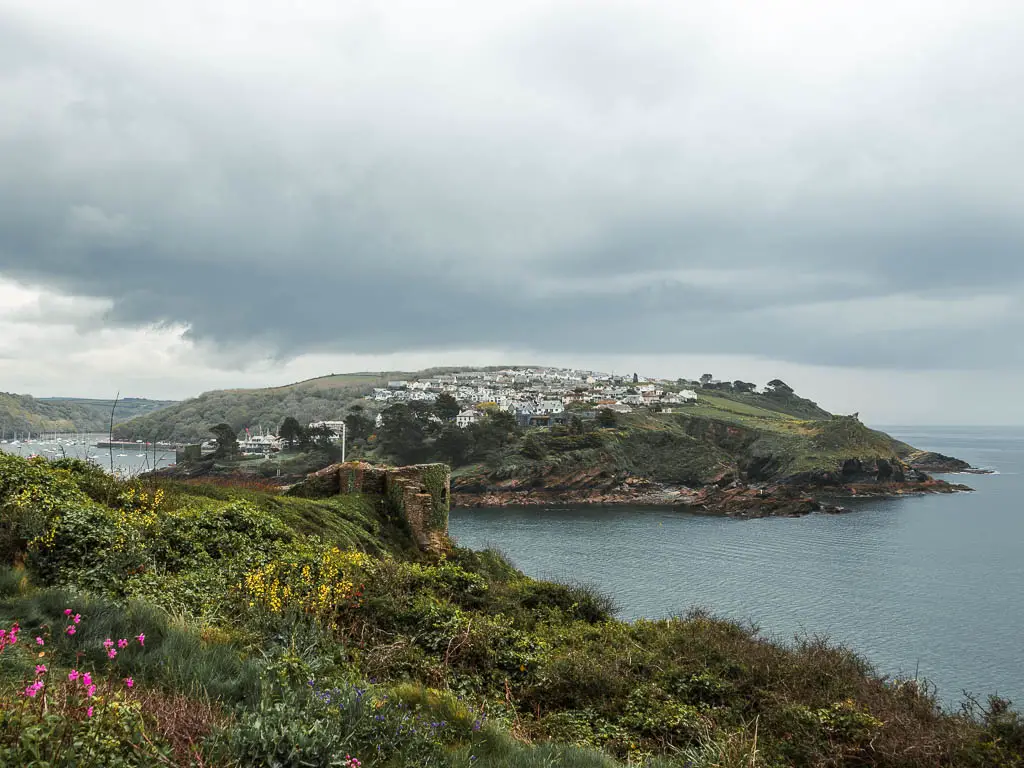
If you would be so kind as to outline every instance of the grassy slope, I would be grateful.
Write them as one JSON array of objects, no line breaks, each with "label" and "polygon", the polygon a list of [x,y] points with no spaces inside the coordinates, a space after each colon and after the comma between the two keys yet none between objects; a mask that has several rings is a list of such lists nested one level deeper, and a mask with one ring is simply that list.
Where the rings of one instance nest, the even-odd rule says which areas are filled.
[{"label": "grassy slope", "polygon": [[287,416],[293,416],[303,423],[321,420],[337,420],[344,416],[349,406],[376,387],[384,386],[391,380],[463,370],[459,368],[435,368],[414,373],[401,371],[334,374],[277,387],[257,389],[236,389],[211,391],[180,403],[159,413],[128,420],[115,426],[115,434],[120,437],[185,441],[205,440],[210,438],[209,427],[225,421],[237,429],[260,425],[275,430]]},{"label": "grassy slope", "polygon": [[[37,399],[30,396],[0,393],[0,422],[9,437],[13,429],[23,433],[27,431],[88,432],[107,432],[111,409],[114,401],[99,399],[60,398]],[[174,401],[163,401],[134,398],[119,401],[114,417],[118,419],[132,418],[174,405]]]},{"label": "grassy slope", "polygon": [[[72,462],[64,472],[14,457],[0,457],[0,511],[13,528],[0,527],[2,551],[16,556],[19,525],[53,527],[56,535],[28,548],[28,571],[0,569],[0,624],[21,620],[24,640],[46,633],[50,720],[35,718],[36,704],[16,695],[39,661],[31,641],[0,655],[0,759],[25,765],[24,739],[50,751],[63,741],[46,736],[56,721],[76,732],[66,743],[89,744],[96,731],[124,721],[126,709],[110,709],[128,674],[137,682],[127,702],[141,708],[150,736],[135,744],[120,731],[105,731],[99,749],[144,753],[165,742],[177,748],[172,759],[128,763],[146,765],[187,764],[188,753],[209,736],[202,765],[341,765],[329,759],[351,751],[369,766],[649,766],[653,768],[778,768],[785,766],[963,767],[1024,765],[1024,722],[998,704],[979,719],[942,713],[926,688],[879,678],[856,654],[814,639],[783,646],[740,626],[701,615],[627,624],[609,619],[607,600],[587,589],[532,580],[513,570],[497,553],[457,550],[437,561],[406,550],[372,498],[312,501],[204,485],[120,483]],[[291,562],[309,563],[315,572],[284,583],[297,591],[318,578],[315,533],[340,546],[381,553],[337,577],[359,584],[358,596],[330,604],[327,613],[303,614],[286,597],[280,606],[237,592],[238,579],[268,564],[298,574]],[[93,672],[101,687],[93,720],[62,708],[55,687],[72,666]],[[148,639],[107,660],[102,639],[134,636],[141,631]],[[152,516],[136,514],[139,493],[164,493]],[[75,638],[63,633],[65,606],[83,617]],[[343,706],[328,706],[309,694],[308,679],[334,696]],[[97,559],[93,551],[108,535],[120,543]],[[79,766],[112,765],[103,753]]]},{"label": "grassy slope", "polygon": [[[637,412],[621,418],[618,428],[597,430],[582,437],[560,437],[547,430],[535,433],[548,451],[542,459],[529,458],[522,452],[527,442],[522,438],[491,466],[479,465],[461,468],[455,474],[457,485],[483,488],[511,482],[537,486],[549,485],[585,487],[587,483],[610,484],[631,475],[667,483],[697,486],[711,482],[727,472],[758,480],[780,480],[800,473],[821,471],[836,472],[847,458],[869,463],[880,459],[897,460],[907,447],[883,433],[871,430],[852,417],[834,417],[802,399],[787,400],[755,395],[726,396],[719,392],[701,393],[698,403],[667,413]],[[792,411],[816,415],[812,418],[793,415]]]}]

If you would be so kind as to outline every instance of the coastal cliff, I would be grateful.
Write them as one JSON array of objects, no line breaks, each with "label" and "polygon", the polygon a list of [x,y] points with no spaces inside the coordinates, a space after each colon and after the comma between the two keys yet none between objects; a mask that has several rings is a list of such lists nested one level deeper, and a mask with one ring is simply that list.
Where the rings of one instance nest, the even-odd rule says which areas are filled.
[{"label": "coastal cliff", "polygon": [[[888,435],[868,428],[852,415],[813,421],[773,418],[762,424],[752,423],[749,413],[744,424],[706,417],[675,414],[633,419],[624,429],[608,430],[582,448],[497,467],[480,466],[457,472],[453,479],[453,505],[463,507],[517,505],[593,504],[679,505],[702,513],[749,517],[842,511],[834,502],[844,497],[887,496],[968,491],[969,487],[936,479],[900,456],[901,445]],[[913,457],[928,456],[923,452],[912,452]]]}]

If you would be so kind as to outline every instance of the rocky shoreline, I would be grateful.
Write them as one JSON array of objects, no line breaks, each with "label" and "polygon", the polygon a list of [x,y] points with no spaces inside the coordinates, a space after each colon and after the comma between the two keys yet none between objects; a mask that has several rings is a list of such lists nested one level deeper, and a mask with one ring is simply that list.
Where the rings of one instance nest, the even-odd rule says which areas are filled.
[{"label": "rocky shoreline", "polygon": [[742,518],[757,518],[774,516],[795,517],[817,512],[835,514],[850,511],[833,501],[850,498],[886,498],[939,493],[943,494],[973,491],[967,486],[930,478],[887,483],[869,482],[840,485],[805,486],[792,484],[749,484],[734,482],[724,486],[710,485],[697,489],[661,484],[631,477],[618,486],[607,488],[539,489],[495,489],[479,492],[454,491],[450,502],[454,508],[468,508],[514,506],[630,505],[637,506],[679,507],[691,512]]},{"label": "rocky shoreline", "polygon": [[918,451],[906,457],[905,461],[912,469],[931,474],[993,474],[992,470],[973,467],[967,462],[960,459],[935,452]]}]

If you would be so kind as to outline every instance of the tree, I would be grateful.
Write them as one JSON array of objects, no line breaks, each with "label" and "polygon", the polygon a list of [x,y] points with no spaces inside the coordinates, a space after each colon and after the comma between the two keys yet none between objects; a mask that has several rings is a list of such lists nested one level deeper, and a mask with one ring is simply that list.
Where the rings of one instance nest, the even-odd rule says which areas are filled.
[{"label": "tree", "polygon": [[369,438],[373,431],[375,425],[374,420],[364,415],[360,412],[356,412],[354,407],[353,412],[347,415],[344,420],[347,432],[347,437],[353,440],[361,439],[364,440]]},{"label": "tree", "polygon": [[597,418],[597,422],[600,427],[613,428],[617,426],[618,422],[618,414],[613,410],[609,408],[603,408],[598,411]]},{"label": "tree", "polygon": [[294,417],[288,416],[283,421],[278,431],[279,437],[285,440],[289,449],[293,449],[296,442],[304,442],[304,429]]},{"label": "tree", "polygon": [[334,432],[331,428],[324,425],[309,426],[304,432],[307,439],[314,445],[324,448],[331,447],[334,436]]},{"label": "tree", "polygon": [[445,421],[450,421],[454,420],[461,410],[457,401],[450,393],[441,393],[436,400],[434,404],[434,411],[437,416]]},{"label": "tree", "polygon": [[233,427],[229,424],[222,422],[210,428],[210,432],[214,435],[217,447],[214,453],[214,458],[226,458],[239,454],[239,449],[236,432]]},{"label": "tree", "polygon": [[700,382],[702,386],[706,388],[710,384],[713,379],[713,375],[709,373],[704,373],[700,378]]},{"label": "tree", "polygon": [[546,458],[548,451],[546,444],[538,431],[528,433],[523,442],[521,451],[523,455],[530,459],[539,460]]},{"label": "tree", "polygon": [[424,424],[407,404],[398,403],[382,411],[382,425],[378,434],[381,446],[386,453],[405,463],[415,463],[425,454],[426,440]]},{"label": "tree", "polygon": [[477,459],[491,459],[512,442],[519,432],[515,416],[507,412],[501,411],[492,411],[487,413],[483,419],[472,426],[473,452]]},{"label": "tree", "polygon": [[568,427],[569,427],[569,433],[573,435],[580,435],[584,434],[584,425],[582,419],[578,416],[575,415],[571,417]]},{"label": "tree", "polygon": [[472,446],[472,440],[469,431],[458,427],[453,424],[446,424],[434,444],[434,450],[436,455],[444,460],[453,467],[461,466],[467,463]]},{"label": "tree", "polygon": [[753,392],[756,388],[756,384],[748,382],[744,382],[740,380],[733,381],[733,387],[737,392],[746,393]]},{"label": "tree", "polygon": [[777,395],[784,396],[791,395],[795,392],[792,388],[780,379],[775,379],[767,383],[765,390],[766,394],[771,395]]},{"label": "tree", "polygon": [[634,371],[632,379],[633,383],[637,383],[639,382],[639,378],[637,373],[635,372]]}]

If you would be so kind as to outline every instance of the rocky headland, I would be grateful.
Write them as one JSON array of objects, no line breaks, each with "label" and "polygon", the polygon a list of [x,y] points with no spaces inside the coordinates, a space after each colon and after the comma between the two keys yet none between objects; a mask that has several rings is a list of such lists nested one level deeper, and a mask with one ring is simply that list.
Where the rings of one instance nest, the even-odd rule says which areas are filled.
[{"label": "rocky headland", "polygon": [[638,476],[612,477],[598,466],[570,474],[545,478],[544,484],[512,478],[490,484],[482,483],[480,478],[460,478],[453,481],[452,505],[456,507],[608,505],[674,506],[698,513],[746,518],[777,516],[800,516],[817,512],[837,514],[849,511],[839,503],[844,499],[954,493],[972,491],[970,487],[937,479],[899,459],[873,459],[868,461],[853,458],[844,460],[835,470],[816,469],[769,481],[758,481],[735,471],[724,472],[704,484],[692,486],[661,482]]},{"label": "rocky headland", "polygon": [[907,464],[914,469],[922,472],[942,474],[993,474],[992,470],[973,467],[966,461],[939,453],[927,451],[915,451],[904,458]]}]

